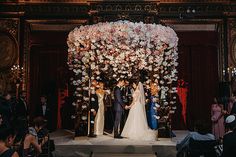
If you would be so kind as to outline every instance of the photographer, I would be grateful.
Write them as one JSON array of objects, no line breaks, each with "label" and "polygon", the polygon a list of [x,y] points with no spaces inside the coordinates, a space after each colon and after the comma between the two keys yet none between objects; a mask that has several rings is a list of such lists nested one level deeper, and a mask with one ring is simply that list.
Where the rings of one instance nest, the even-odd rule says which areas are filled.
[{"label": "photographer", "polygon": [[[33,127],[31,127],[30,126],[29,131],[24,140],[23,149],[23,157],[34,156],[41,153],[42,151],[42,146],[48,141],[48,137],[46,136],[47,134],[45,130],[44,132],[44,128],[46,124],[44,119],[41,117],[36,117],[33,122]],[[40,141],[39,138],[39,134],[40,136]]]}]

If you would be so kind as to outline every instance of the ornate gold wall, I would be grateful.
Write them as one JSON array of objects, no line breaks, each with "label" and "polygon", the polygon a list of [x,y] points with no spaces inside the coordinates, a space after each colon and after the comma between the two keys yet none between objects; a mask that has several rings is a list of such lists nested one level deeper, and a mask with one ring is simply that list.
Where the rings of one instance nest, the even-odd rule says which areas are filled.
[{"label": "ornate gold wall", "polygon": [[[229,2],[234,2],[234,0],[129,0],[132,1],[154,1],[162,3],[212,3]],[[90,0],[2,0],[2,2],[20,2],[33,3],[37,2],[44,3],[50,2],[50,3],[54,2],[53,3],[61,2],[66,3],[77,3],[90,2]],[[107,1],[128,1],[126,0],[106,0]],[[96,1],[100,2],[105,0],[103,0],[94,0],[92,1]]]}]

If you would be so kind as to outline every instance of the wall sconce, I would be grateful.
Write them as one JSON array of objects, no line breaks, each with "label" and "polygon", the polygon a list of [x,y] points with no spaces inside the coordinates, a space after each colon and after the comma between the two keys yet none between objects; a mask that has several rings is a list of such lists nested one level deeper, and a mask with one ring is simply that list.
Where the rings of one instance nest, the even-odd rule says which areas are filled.
[{"label": "wall sconce", "polygon": [[20,85],[23,81],[24,72],[24,68],[19,65],[13,65],[11,68],[11,79],[16,86],[16,97],[18,97],[18,94]]}]

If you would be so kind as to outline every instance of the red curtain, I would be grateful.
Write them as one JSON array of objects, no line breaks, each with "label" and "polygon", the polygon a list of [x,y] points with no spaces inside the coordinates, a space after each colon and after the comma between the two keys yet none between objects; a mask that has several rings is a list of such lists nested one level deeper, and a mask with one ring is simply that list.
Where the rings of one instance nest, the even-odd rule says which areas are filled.
[{"label": "red curtain", "polygon": [[[41,43],[31,47],[30,56],[30,105],[31,117],[33,117],[35,112],[35,106],[40,104],[40,95],[45,94],[48,98],[48,102],[51,108],[52,114],[52,129],[56,129],[57,125],[61,126],[57,122],[57,116],[60,116],[57,111],[60,111],[60,106],[58,109],[58,94],[59,89],[65,89],[65,86],[68,82],[68,76],[65,74],[68,74],[67,61],[66,33],[55,33],[43,32],[37,33],[32,34],[32,43]],[[64,38],[64,44],[62,41]]]},{"label": "red curtain", "polygon": [[[204,32],[177,32],[179,39],[179,60],[178,73],[179,79],[182,79],[188,83],[187,101],[186,110],[181,113],[186,112],[186,128],[193,129],[194,123],[198,120],[204,120],[205,122],[210,124],[210,105],[213,99],[218,93],[218,61],[217,59],[218,53],[217,49],[218,45],[218,39],[217,37],[218,33],[213,31],[209,32],[202,31]],[[176,125],[177,129],[186,129]]]}]

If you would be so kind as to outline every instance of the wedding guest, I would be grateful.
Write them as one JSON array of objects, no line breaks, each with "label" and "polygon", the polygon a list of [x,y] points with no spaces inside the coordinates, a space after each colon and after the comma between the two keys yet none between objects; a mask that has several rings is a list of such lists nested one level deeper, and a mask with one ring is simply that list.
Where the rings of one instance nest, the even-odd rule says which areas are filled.
[{"label": "wedding guest", "polygon": [[223,152],[221,157],[231,157],[235,155],[236,153],[236,148],[235,150],[236,146],[236,119],[235,115],[231,115],[226,118],[226,123],[227,121],[231,131],[224,135],[223,140]]},{"label": "wedding guest", "polygon": [[232,110],[234,102],[235,102],[235,98],[234,97],[230,97],[228,103],[227,108],[227,112],[230,114]]},{"label": "wedding guest", "polygon": [[235,115],[231,115],[227,116],[227,118],[225,120],[225,126],[226,130],[227,130],[225,134],[232,132],[234,128],[235,123],[236,123],[235,119]]},{"label": "wedding guest", "polygon": [[104,124],[105,120],[104,115],[105,114],[104,109],[105,111],[104,100],[105,93],[106,91],[104,89],[104,83],[102,82],[98,82],[98,90],[97,88],[96,92],[98,99],[98,109],[95,119],[94,129],[94,133],[97,135],[103,135],[104,129]]},{"label": "wedding guest", "polygon": [[39,143],[39,141],[38,132],[44,128],[46,122],[45,121],[43,117],[35,117],[33,121],[33,126],[31,127],[29,127],[28,134],[27,133],[24,139],[23,146],[23,157],[34,156],[42,152],[42,147],[48,140],[48,138],[46,137],[42,139],[41,143]]},{"label": "wedding guest", "polygon": [[28,109],[26,101],[26,93],[27,92],[23,91],[21,92],[20,93],[19,98],[17,102],[14,106],[13,112],[14,114],[14,120],[18,134],[17,132],[16,142],[17,141],[23,138],[25,135],[27,131],[28,127]]},{"label": "wedding guest", "polygon": [[103,133],[109,133],[111,134],[113,130],[114,121],[113,110],[112,108],[113,104],[111,93],[110,89],[106,86],[105,87],[105,92],[106,90],[104,98],[105,114],[105,119],[104,130],[105,132]]},{"label": "wedding guest", "polygon": [[214,102],[211,107],[211,114],[212,128],[212,132],[215,136],[217,140],[218,139],[222,138],[225,133],[224,119],[224,115],[227,113],[224,109],[223,111],[223,105],[218,102],[216,98],[215,97]]},{"label": "wedding guest", "polygon": [[74,120],[70,117],[73,115],[74,115],[75,110],[75,106],[73,105],[74,99],[74,97],[72,96],[66,96],[64,99],[64,104],[63,102],[62,106],[60,110],[61,116],[61,124],[63,129],[69,129],[69,130],[74,128]]},{"label": "wedding guest", "polygon": [[40,104],[36,107],[36,111],[35,116],[38,117],[43,117],[46,121],[47,119],[47,127],[50,131],[52,129],[51,126],[51,111],[50,106],[47,101],[47,97],[44,95],[43,94],[40,98]]},{"label": "wedding guest", "polygon": [[3,157],[19,157],[18,153],[14,151],[14,150],[10,148],[13,144],[14,138],[15,136],[14,129],[5,124],[1,125],[0,126],[0,156]]},{"label": "wedding guest", "polygon": [[206,123],[202,121],[197,121],[195,124],[194,130],[193,132],[189,132],[187,136],[181,141],[180,142],[178,141],[176,146],[177,152],[177,156],[181,156],[179,155],[187,151],[188,147],[189,147],[189,143],[190,139],[196,140],[198,141],[202,141],[215,140],[215,136],[213,134],[209,133],[208,127]]},{"label": "wedding guest", "polygon": [[3,97],[1,98],[0,109],[0,113],[2,113],[3,119],[5,122],[5,123],[10,124],[10,123],[12,116],[12,104],[11,100],[12,98],[11,94],[7,92],[8,93],[3,94]]},{"label": "wedding guest", "polygon": [[150,87],[151,94],[149,99],[150,99],[149,103],[148,112],[147,111],[148,115],[147,113],[149,127],[154,130],[158,129],[158,117],[157,119],[158,115],[157,110],[158,106],[156,106],[157,102],[156,104],[155,100],[158,93],[158,89],[157,84],[153,83],[152,84],[151,82]]},{"label": "wedding guest", "polygon": [[96,137],[95,133],[94,135],[95,129],[94,131],[95,127],[94,129],[95,118],[98,111],[98,97],[96,93],[96,90],[97,82],[98,81],[94,80],[93,79],[91,87],[90,102],[90,126],[89,137]]},{"label": "wedding guest", "polygon": [[236,96],[234,94],[233,101],[234,101],[230,112],[231,115],[236,114]]}]

